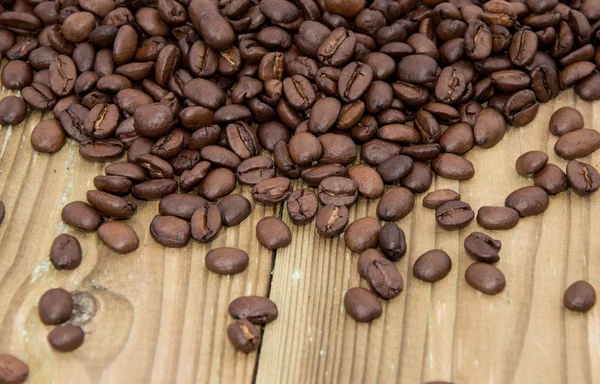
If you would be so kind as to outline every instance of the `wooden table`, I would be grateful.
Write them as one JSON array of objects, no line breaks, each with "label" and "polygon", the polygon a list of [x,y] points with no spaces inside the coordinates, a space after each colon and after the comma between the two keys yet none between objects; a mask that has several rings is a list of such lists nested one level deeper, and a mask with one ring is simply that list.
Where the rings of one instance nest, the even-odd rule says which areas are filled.
[{"label": "wooden table", "polygon": [[[398,223],[407,234],[409,253],[397,264],[405,280],[405,291],[397,298],[384,304],[384,316],[370,324],[358,324],[343,312],[343,294],[348,288],[365,284],[356,273],[357,255],[348,251],[342,239],[324,239],[316,235],[314,225],[293,227],[284,208],[254,206],[252,215],[236,228],[225,228],[213,243],[206,246],[192,241],[186,249],[167,249],[154,243],[147,227],[157,211],[157,202],[138,202],[138,213],[129,222],[140,236],[140,248],[129,256],[112,253],[92,234],[83,234],[64,225],[60,219],[61,208],[72,200],[84,200],[95,175],[102,173],[104,165],[81,160],[76,143],[70,142],[58,153],[51,156],[31,151],[30,135],[37,122],[52,116],[33,111],[23,124],[0,129],[0,199],[6,204],[6,217],[0,229],[0,353],[12,353],[29,363],[31,383],[252,383],[421,383],[433,380],[451,380],[457,383],[600,383],[600,304],[586,315],[566,311],[562,305],[562,293],[570,283],[585,278],[600,290],[600,193],[586,199],[569,192],[551,198],[550,208],[542,215],[522,220],[514,231],[483,231],[502,241],[501,261],[497,264],[507,277],[507,290],[494,297],[486,296],[470,288],[463,279],[466,267],[472,262],[463,249],[463,238],[480,227],[474,222],[462,231],[446,232],[435,227],[434,212],[421,207],[421,195],[412,214]],[[526,150],[545,150],[554,164],[567,165],[552,152],[555,138],[548,133],[550,113],[562,106],[576,106],[583,114],[588,128],[598,127],[600,104],[582,102],[570,90],[542,107],[534,123],[521,129],[510,129],[503,141],[491,150],[472,149],[466,157],[475,164],[476,176],[463,183],[438,178],[431,189],[453,188],[476,210],[483,205],[503,205],[504,197],[517,188],[533,184],[532,180],[516,175],[513,161]],[[97,313],[84,327],[87,339],[79,350],[65,354],[53,352],[45,339],[51,328],[40,323],[36,302],[49,287],[88,292],[97,300]],[[265,327],[261,351],[248,355],[235,352],[227,340],[228,303],[238,296],[251,294],[268,296],[279,306],[279,319]],[[248,252],[252,259],[248,271],[233,277],[221,277],[206,270],[203,257],[211,247],[236,246]],[[258,245],[253,231],[258,220],[267,215],[279,215],[293,228],[293,243],[274,254]],[[413,278],[411,269],[416,257],[433,248],[443,249],[452,257],[453,269],[445,279],[432,285]],[[71,233],[79,239],[85,254],[82,265],[74,271],[56,271],[47,258],[52,240],[60,233]],[[351,210],[351,220],[375,213],[376,202],[362,199]],[[583,160],[600,167],[600,153]],[[237,190],[250,198],[248,187]],[[14,94],[3,89],[2,95]]]}]

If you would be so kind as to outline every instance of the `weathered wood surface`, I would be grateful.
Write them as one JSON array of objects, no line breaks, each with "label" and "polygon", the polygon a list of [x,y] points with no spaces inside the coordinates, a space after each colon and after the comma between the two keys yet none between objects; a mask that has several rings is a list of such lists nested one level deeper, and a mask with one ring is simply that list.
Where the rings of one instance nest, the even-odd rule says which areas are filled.
[{"label": "weathered wood surface", "polygon": [[[152,241],[147,227],[157,211],[157,202],[140,202],[138,212],[130,222],[140,236],[140,250],[128,255],[116,255],[103,246],[94,234],[83,234],[65,226],[60,219],[61,206],[72,200],[84,200],[94,176],[101,173],[104,165],[90,163],[80,158],[73,142],[53,156],[32,152],[30,134],[38,121],[52,116],[33,112],[20,126],[0,128],[0,197],[8,212],[0,230],[0,352],[14,354],[29,363],[32,383],[251,383],[421,383],[433,380],[451,380],[457,383],[600,383],[600,305],[585,315],[565,311],[562,305],[563,290],[575,280],[586,279],[600,289],[600,194],[585,199],[569,192],[551,198],[550,209],[541,216],[523,219],[514,231],[484,231],[503,242],[499,266],[507,277],[507,290],[493,298],[477,293],[466,284],[463,273],[471,261],[461,245],[466,235],[479,229],[475,222],[459,232],[446,232],[436,228],[433,211],[422,208],[420,196],[413,214],[399,222],[408,237],[409,253],[397,264],[405,280],[405,290],[398,298],[384,304],[384,316],[368,325],[356,323],[343,312],[343,294],[349,287],[366,284],[356,274],[356,256],[345,247],[342,239],[325,240],[315,234],[314,224],[293,228],[293,243],[274,255],[260,246],[253,235],[256,222],[266,215],[280,215],[290,224],[286,209],[254,206],[253,214],[237,228],[224,230],[210,246],[193,243],[183,250],[166,249]],[[476,165],[476,177],[463,183],[438,178],[431,188],[453,188],[476,209],[483,205],[502,205],[506,195],[516,188],[532,184],[532,180],[518,176],[513,168],[515,159],[526,150],[546,150],[552,162],[564,168],[567,163],[555,156],[547,124],[552,112],[562,106],[575,106],[583,113],[588,128],[595,128],[600,121],[600,103],[583,103],[570,90],[542,107],[536,121],[523,129],[511,129],[501,143],[491,150],[474,149],[465,156]],[[50,328],[41,324],[37,314],[37,300],[50,287],[87,291],[97,298],[100,307],[92,321],[85,325],[86,341],[78,351],[68,354],[55,353],[45,340]],[[245,355],[234,351],[226,340],[227,307],[232,298],[248,294],[268,295],[279,305],[280,317],[265,328],[260,353]],[[211,246],[237,246],[252,255],[249,269],[241,275],[223,278],[205,270],[204,255]],[[49,246],[56,235],[65,232],[79,237],[85,254],[83,264],[75,271],[55,271],[48,260]],[[414,279],[411,266],[419,255],[432,248],[442,248],[452,257],[453,269],[447,278],[432,285]],[[375,214],[376,202],[361,200],[351,211],[351,219]],[[583,160],[600,167],[600,153]],[[248,198],[250,188],[239,188]],[[13,93],[2,89],[2,96]]]}]

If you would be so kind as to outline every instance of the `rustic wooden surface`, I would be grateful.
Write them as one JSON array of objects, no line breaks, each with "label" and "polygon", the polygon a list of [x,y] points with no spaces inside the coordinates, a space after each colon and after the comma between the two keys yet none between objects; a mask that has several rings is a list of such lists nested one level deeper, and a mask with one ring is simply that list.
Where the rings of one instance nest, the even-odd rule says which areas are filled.
[{"label": "rustic wooden surface", "polygon": [[[459,232],[446,232],[436,228],[433,211],[422,208],[420,196],[413,214],[399,222],[408,237],[409,253],[397,264],[405,280],[405,291],[397,298],[384,304],[384,316],[370,324],[357,324],[343,312],[343,294],[349,287],[366,284],[356,274],[356,256],[345,247],[342,239],[325,240],[315,234],[314,224],[293,228],[293,244],[273,254],[260,246],[253,235],[256,222],[266,215],[280,215],[290,224],[286,209],[254,206],[253,214],[237,228],[224,230],[210,246],[193,243],[183,250],[166,249],[153,242],[147,227],[157,211],[157,202],[140,202],[138,212],[130,222],[140,237],[140,250],[128,255],[116,255],[103,246],[94,234],[83,234],[65,226],[60,219],[60,210],[68,201],[83,200],[94,176],[101,173],[104,165],[89,163],[79,157],[76,144],[70,142],[56,155],[37,154],[31,150],[30,136],[35,124],[52,115],[33,112],[22,125],[0,128],[0,199],[6,204],[6,217],[0,228],[0,353],[12,353],[29,363],[31,383],[312,383],[421,383],[433,380],[451,380],[456,383],[600,383],[600,305],[585,315],[565,311],[561,295],[570,283],[585,278],[600,290],[599,236],[600,194],[585,199],[569,192],[551,198],[550,209],[541,216],[523,219],[514,231],[484,231],[503,242],[499,267],[505,273],[508,283],[505,292],[490,298],[471,289],[464,280],[464,271],[471,262],[461,245],[467,234],[480,229],[475,222]],[[511,129],[501,143],[491,150],[474,149],[465,156],[476,165],[476,177],[463,183],[438,178],[431,188],[454,188],[476,209],[483,205],[502,205],[506,195],[518,187],[532,184],[532,180],[518,176],[513,168],[514,160],[527,150],[546,150],[551,161],[564,168],[567,163],[555,156],[547,126],[551,113],[562,106],[576,106],[584,115],[587,128],[595,128],[600,121],[600,104],[585,103],[569,91],[542,107],[536,122],[522,129]],[[50,329],[39,322],[36,303],[43,292],[53,287],[89,292],[99,301],[96,315],[85,325],[86,341],[77,352],[66,354],[53,352],[45,338]],[[260,352],[248,355],[235,352],[226,340],[227,306],[233,298],[248,294],[267,295],[278,304],[280,317],[265,328]],[[237,246],[252,255],[249,270],[235,277],[221,277],[205,270],[203,257],[210,247]],[[453,260],[453,271],[442,281],[431,285],[415,279],[410,271],[417,256],[434,247],[446,250]],[[55,271],[47,258],[53,237],[64,232],[78,236],[84,251],[83,264],[75,271]],[[351,219],[375,214],[376,202],[361,200],[351,211]],[[600,153],[583,160],[600,167]],[[249,198],[249,188],[238,189]],[[2,89],[1,96],[16,93]]]}]

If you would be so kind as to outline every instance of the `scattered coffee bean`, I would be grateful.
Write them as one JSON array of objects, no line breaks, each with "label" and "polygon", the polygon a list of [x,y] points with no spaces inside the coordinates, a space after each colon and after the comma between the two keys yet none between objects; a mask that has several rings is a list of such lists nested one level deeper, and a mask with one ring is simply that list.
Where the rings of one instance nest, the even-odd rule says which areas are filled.
[{"label": "scattered coffee bean", "polygon": [[229,305],[228,311],[231,316],[236,319],[245,319],[254,324],[266,324],[275,320],[278,316],[278,310],[276,304],[268,298],[260,296],[245,296],[234,299]]},{"label": "scattered coffee bean", "polygon": [[537,186],[532,186],[530,187],[525,187],[518,189],[507,196],[505,200],[505,206],[513,209],[519,213],[520,217],[524,217],[536,215],[543,213],[549,207],[549,198],[547,193],[541,188]]},{"label": "scattered coffee bean", "polygon": [[0,382],[10,384],[19,384],[23,383],[27,380],[29,373],[29,369],[27,365],[23,362],[17,358],[13,356],[5,354],[0,354]]},{"label": "scattered coffee bean", "polygon": [[592,194],[600,188],[600,173],[592,165],[574,160],[573,160],[568,163],[566,171],[567,179],[572,190],[578,194],[584,196]]},{"label": "scattered coffee bean", "polygon": [[503,273],[496,267],[487,263],[477,262],[470,265],[465,272],[465,278],[468,284],[478,291],[488,295],[495,295],[503,291],[506,285],[506,281]]},{"label": "scattered coffee bean", "polygon": [[389,260],[393,261],[397,261],[406,254],[407,248],[404,231],[399,226],[394,223],[387,223],[383,225],[378,237],[379,247]]},{"label": "scattered coffee bean", "polygon": [[455,230],[464,228],[471,222],[474,217],[474,213],[471,208],[470,205],[461,201],[450,201],[443,204],[436,209],[436,221],[441,228],[447,230]]},{"label": "scattered coffee bean", "polygon": [[66,135],[59,121],[54,119],[41,121],[34,129],[31,135],[31,141],[32,147],[35,151],[43,153],[56,153],[66,144]]},{"label": "scattered coffee bean", "polygon": [[190,224],[186,221],[178,217],[172,216],[155,216],[150,225],[150,231],[151,235],[156,242],[166,247],[177,248],[185,247],[188,243],[191,235],[191,231]]},{"label": "scattered coffee bean", "polygon": [[562,136],[567,133],[575,131],[584,128],[584,121],[583,117],[580,112],[575,109],[571,107],[564,107],[555,111],[552,115],[549,124],[549,128],[551,133],[556,136]]},{"label": "scattered coffee bean", "polygon": [[274,217],[265,217],[258,222],[256,226],[256,235],[258,242],[266,248],[270,250],[286,247],[291,243],[292,235],[290,230],[286,223],[284,223],[281,219]]},{"label": "scattered coffee bean", "polygon": [[222,227],[222,219],[220,211],[215,204],[204,204],[199,206],[194,212],[191,218],[191,236],[196,240],[203,243],[209,242],[218,235]]},{"label": "scattered coffee bean", "polygon": [[566,176],[564,172],[557,166],[551,163],[547,164],[540,170],[534,175],[534,184],[542,188],[550,195],[555,195],[561,192],[566,191],[569,187],[568,181]]},{"label": "scattered coffee bean", "polygon": [[289,197],[293,190],[293,187],[289,178],[281,177],[275,177],[263,181],[255,185],[252,189],[252,196],[255,202],[266,205],[274,205],[283,201]]},{"label": "scattered coffee bean", "polygon": [[356,253],[360,253],[368,248],[376,248],[378,245],[379,232],[381,231],[381,225],[377,219],[370,217],[365,217],[357,220],[350,224],[346,230],[344,235],[344,239],[346,246]]},{"label": "scattered coffee bean", "polygon": [[50,254],[50,260],[55,268],[58,269],[72,270],[77,268],[81,264],[82,258],[82,250],[79,241],[73,236],[66,234],[61,234],[55,238],[52,244]]},{"label": "scattered coffee bean", "polygon": [[600,133],[592,129],[581,129],[566,133],[559,138],[554,147],[555,153],[562,158],[568,160],[576,159],[588,156],[599,148],[600,148]]},{"label": "scattered coffee bean", "polygon": [[498,262],[500,258],[498,253],[501,247],[501,242],[479,232],[474,232],[465,238],[464,243],[464,247],[468,254],[476,260],[481,262],[492,263]]},{"label": "scattered coffee bean", "polygon": [[469,180],[474,176],[475,172],[473,164],[466,159],[457,155],[449,153],[444,153],[436,157],[432,162],[432,167],[436,174],[447,179],[460,180]]},{"label": "scattered coffee bean", "polygon": [[446,252],[439,250],[430,250],[421,255],[415,262],[413,269],[414,276],[421,280],[428,282],[435,282],[441,280],[448,275],[452,267],[452,261]]},{"label": "scattered coffee bean", "polygon": [[51,346],[56,350],[60,352],[70,352],[75,350],[80,347],[83,343],[85,335],[81,328],[73,325],[64,325],[54,328],[48,335],[48,340]]},{"label": "scattered coffee bean", "polygon": [[109,248],[115,252],[125,254],[135,251],[139,245],[139,240],[135,230],[125,223],[113,221],[102,224],[98,229],[98,238]]},{"label": "scattered coffee bean", "polygon": [[337,206],[329,203],[320,209],[316,217],[316,229],[318,234],[324,237],[335,237],[342,233],[346,228],[349,218],[348,208],[345,206]]},{"label": "scattered coffee bean", "polygon": [[359,322],[370,322],[375,319],[381,317],[383,309],[381,304],[375,295],[365,288],[357,287],[349,288],[344,297],[344,306],[347,313],[355,320]]},{"label": "scattered coffee bean", "polygon": [[205,264],[210,271],[223,275],[232,275],[241,273],[248,267],[249,259],[247,253],[237,248],[223,247],[210,250],[206,255],[205,260]]},{"label": "scattered coffee bean", "polygon": [[0,102],[0,125],[17,125],[24,121],[27,114],[27,106],[21,97],[14,96],[5,96]]},{"label": "scattered coffee bean", "polygon": [[373,290],[382,298],[388,300],[398,296],[403,289],[403,279],[396,267],[392,262],[384,258],[377,258],[372,261],[367,268],[366,274],[366,278]]},{"label": "scattered coffee bean", "polygon": [[322,205],[326,205],[331,204],[339,206],[352,206],[357,199],[358,195],[358,187],[355,181],[349,178],[335,176],[333,177],[329,177],[323,180],[318,186],[317,195],[319,200]]},{"label": "scattered coffee bean", "polygon": [[242,319],[230,324],[227,329],[227,335],[234,348],[245,353],[249,353],[257,350],[261,342],[261,337],[260,332],[255,325],[245,319]]},{"label": "scattered coffee bean", "polygon": [[87,203],[79,201],[76,201],[66,204],[61,213],[62,220],[67,224],[82,231],[88,232],[92,232],[97,230],[104,220],[98,211]]},{"label": "scattered coffee bean", "polygon": [[230,227],[237,226],[250,215],[252,208],[250,201],[243,196],[238,194],[231,194],[220,200],[217,206],[221,213],[223,225]]},{"label": "scattered coffee bean", "polygon": [[362,278],[367,279],[367,274],[368,268],[374,260],[379,259],[385,259],[386,257],[382,252],[377,249],[373,248],[369,248],[360,253],[357,265],[357,269],[359,274]]},{"label": "scattered coffee bean", "polygon": [[392,187],[382,196],[377,206],[376,214],[379,219],[386,221],[397,221],[407,216],[414,208],[415,199],[412,193],[409,189],[402,187]]},{"label": "scattered coffee bean", "polygon": [[314,219],[317,214],[318,207],[319,205],[317,197],[314,192],[308,189],[299,189],[290,194],[287,200],[287,210],[291,220],[296,225],[305,225]]},{"label": "scattered coffee bean", "polygon": [[71,315],[73,308],[73,301],[70,293],[61,288],[55,288],[44,293],[40,299],[38,305],[38,310],[41,321],[45,324],[54,325],[61,324],[67,321]]},{"label": "scattered coffee bean", "polygon": [[587,312],[595,305],[596,299],[596,295],[594,287],[586,281],[581,280],[576,282],[575,282],[568,287],[564,294],[563,303],[566,308],[578,312]]},{"label": "scattered coffee bean", "polygon": [[516,227],[519,221],[519,212],[511,208],[495,206],[484,206],[479,209],[477,216],[477,223],[482,227],[489,230],[507,230]]},{"label": "scattered coffee bean", "polygon": [[423,199],[423,207],[431,209],[436,209],[445,203],[451,201],[456,201],[460,200],[461,196],[460,194],[452,190],[448,189],[441,189],[428,193]]}]

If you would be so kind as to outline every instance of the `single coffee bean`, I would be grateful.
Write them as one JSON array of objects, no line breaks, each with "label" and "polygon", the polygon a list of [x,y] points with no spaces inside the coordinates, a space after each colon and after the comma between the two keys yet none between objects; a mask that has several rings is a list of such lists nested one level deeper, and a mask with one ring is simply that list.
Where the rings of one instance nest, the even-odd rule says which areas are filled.
[{"label": "single coffee bean", "polygon": [[549,128],[551,133],[556,136],[562,136],[567,133],[575,131],[584,128],[584,121],[583,117],[580,112],[573,108],[569,107],[564,107],[555,111],[552,115],[549,124]]},{"label": "single coffee bean", "polygon": [[27,113],[27,106],[22,98],[15,96],[5,96],[0,102],[0,125],[17,125],[24,121],[26,117]]},{"label": "single coffee bean", "polygon": [[274,177],[276,178],[267,179],[255,185],[252,189],[252,195],[255,202],[265,205],[274,205],[286,200],[293,190],[293,187],[290,180],[284,177]]},{"label": "single coffee bean", "polygon": [[234,123],[227,125],[225,133],[227,144],[238,157],[244,160],[248,159],[253,156],[257,156],[260,152],[260,147],[257,136],[251,131],[249,126],[244,121],[239,121]]},{"label": "single coffee bean", "polygon": [[122,222],[115,221],[102,224],[98,229],[98,237],[108,248],[115,252],[125,254],[135,251],[139,245],[139,239],[134,229],[127,224]]},{"label": "single coffee bean", "polygon": [[432,192],[428,193],[423,199],[423,207],[431,209],[436,209],[445,203],[451,201],[459,201],[462,196],[458,193],[449,189],[442,189]]},{"label": "single coffee bean", "polygon": [[419,54],[415,55],[409,55],[401,59],[397,67],[398,80],[408,83],[429,86],[433,86],[438,76],[439,68],[438,63],[432,58],[426,55]]},{"label": "single coffee bean", "polygon": [[506,285],[506,281],[503,273],[493,265],[486,263],[477,262],[470,265],[465,272],[465,278],[468,284],[475,289],[487,295],[495,295],[503,291]]},{"label": "single coffee bean", "polygon": [[568,181],[566,176],[564,172],[557,166],[553,164],[546,164],[543,168],[534,175],[534,185],[541,187],[550,195],[555,195],[561,192],[566,191],[569,187]]},{"label": "single coffee bean", "polygon": [[397,261],[405,255],[407,250],[406,242],[404,232],[399,226],[394,223],[386,223],[382,228],[379,234],[379,247],[389,260],[393,261]]},{"label": "single coffee bean", "polygon": [[275,163],[269,158],[262,156],[255,156],[241,162],[236,169],[236,175],[240,183],[248,185],[255,185],[261,182],[275,177],[276,171]]},{"label": "single coffee bean", "polygon": [[512,42],[509,48],[509,56],[513,64],[517,66],[523,67],[529,64],[533,61],[536,52],[538,48],[538,38],[534,31],[528,30],[518,30],[513,37]]},{"label": "single coffee bean", "polygon": [[27,365],[20,360],[13,356],[5,354],[0,354],[0,381],[9,384],[19,384],[23,383],[27,380],[29,373],[29,369]]},{"label": "single coffee bean", "polygon": [[206,267],[213,272],[222,275],[234,275],[245,271],[248,266],[249,260],[247,253],[240,249],[227,247],[222,247],[218,248],[212,249],[206,254],[205,261]]},{"label": "single coffee bean", "polygon": [[312,163],[313,161],[317,161],[321,156],[323,151],[321,143],[313,134],[306,132],[294,134],[288,143],[289,153],[295,164],[300,165],[307,165]]},{"label": "single coffee bean", "polygon": [[118,219],[129,219],[137,212],[137,205],[133,202],[131,202],[121,197],[110,194],[102,191],[95,190],[91,190],[86,193],[87,199],[91,206],[97,209],[100,213],[106,217]]},{"label": "single coffee bean", "polygon": [[349,213],[346,206],[336,206],[332,204],[329,204],[320,209],[316,217],[316,225],[317,233],[324,237],[335,237],[345,230],[349,217]]},{"label": "single coffee bean", "polygon": [[236,181],[234,173],[230,170],[226,168],[216,168],[212,170],[203,178],[198,187],[198,194],[208,200],[213,201],[230,194],[236,188]]},{"label": "single coffee bean", "polygon": [[[475,61],[481,61],[489,57],[492,51],[493,45],[493,37],[491,31],[487,25],[481,21],[476,20],[468,24],[469,26],[464,35],[465,43],[465,52],[469,58]],[[534,33],[534,37],[538,37]],[[533,52],[535,54],[535,48]]]},{"label": "single coffee bean", "polygon": [[185,247],[188,243],[191,235],[191,231],[190,224],[184,220],[174,216],[155,216],[150,225],[150,231],[151,235],[156,242],[166,247],[177,248]]},{"label": "single coffee bean", "polygon": [[576,193],[582,196],[590,195],[600,188],[600,173],[592,165],[574,160],[573,160],[568,163],[566,171],[567,179],[572,190]]},{"label": "single coffee bean", "polygon": [[20,60],[15,60],[7,63],[2,70],[1,78],[2,82],[2,85],[9,89],[17,89],[21,90],[26,87],[32,84],[33,80],[33,71],[30,65],[24,61]]},{"label": "single coffee bean", "polygon": [[449,153],[444,153],[436,157],[432,162],[432,169],[440,176],[448,179],[461,180],[470,180],[474,175],[475,171],[472,163],[466,159],[457,155]]},{"label": "single coffee bean", "polygon": [[364,161],[366,163],[372,166],[377,166],[392,157],[400,154],[401,150],[401,146],[396,143],[386,141],[377,139],[372,139],[363,144],[361,151],[361,157]]},{"label": "single coffee bean", "polygon": [[223,225],[230,227],[238,225],[249,216],[252,210],[251,203],[244,196],[237,194],[226,195],[218,204],[218,207],[222,217]]},{"label": "single coffee bean", "polygon": [[301,173],[302,179],[308,186],[314,187],[318,187],[321,182],[326,179],[332,177],[345,177],[347,174],[347,169],[343,165],[339,164],[324,164],[302,169]]},{"label": "single coffee bean", "polygon": [[477,216],[477,223],[482,227],[489,230],[506,230],[514,228],[518,224],[519,218],[519,214],[516,210],[506,207],[488,206],[484,206],[479,209]]},{"label": "single coffee bean", "polygon": [[345,293],[344,300],[344,306],[347,313],[355,320],[359,322],[369,322],[380,317],[383,310],[381,304],[375,295],[365,288],[355,287],[350,289]]},{"label": "single coffee bean", "polygon": [[358,194],[358,187],[355,181],[349,178],[334,176],[336,177],[329,177],[325,179],[320,183],[317,191],[317,195],[322,205],[333,204],[339,206],[351,206],[357,200]]},{"label": "single coffee bean", "polygon": [[455,230],[464,228],[471,222],[474,217],[474,213],[469,204],[461,201],[448,201],[436,209],[436,221],[441,228],[447,230]]},{"label": "single coffee bean", "polygon": [[594,287],[587,281],[581,280],[575,282],[568,287],[564,294],[563,301],[565,307],[570,310],[578,312],[587,312],[595,305],[596,299],[596,295]]},{"label": "single coffee bean", "polygon": [[22,89],[21,94],[23,98],[32,108],[43,111],[49,111],[55,106],[57,101],[56,97],[50,88],[50,87],[40,83],[32,83],[31,85],[26,87]]},{"label": "single coffee bean", "polygon": [[548,161],[549,157],[545,152],[539,151],[529,151],[519,156],[515,162],[515,166],[516,170],[520,175],[525,176],[536,173],[541,170],[545,166]]},{"label": "single coffee bean", "polygon": [[209,242],[218,235],[222,227],[222,219],[221,214],[217,206],[213,204],[206,204],[198,207],[194,212],[191,218],[191,236],[196,240],[203,243]]},{"label": "single coffee bean", "polygon": [[105,170],[106,175],[115,176],[121,176],[126,177],[135,182],[139,182],[147,180],[147,175],[145,171],[141,167],[135,164],[124,162],[119,163],[115,163],[108,165]]},{"label": "single coffee bean", "polygon": [[94,186],[99,190],[112,194],[119,196],[125,196],[129,194],[131,190],[133,184],[131,180],[126,177],[122,176],[105,176],[101,175],[94,178]]},{"label": "single coffee bean", "polygon": [[349,137],[344,135],[331,133],[322,134],[318,139],[321,143],[321,145],[323,150],[322,155],[318,162],[321,164],[351,164],[357,159],[357,152],[355,142]]},{"label": "single coffee bean", "polygon": [[64,206],[61,213],[61,218],[66,224],[82,231],[89,232],[96,231],[98,227],[102,224],[104,220],[98,211],[87,203],[80,201],[74,201]]},{"label": "single coffee bean", "polygon": [[270,250],[287,247],[291,243],[292,235],[290,230],[287,224],[277,217],[265,217],[258,222],[256,226],[256,235],[258,242],[266,248]]},{"label": "single coffee bean", "polygon": [[77,74],[77,69],[72,59],[68,56],[64,55],[60,55],[53,60],[49,68],[49,74],[51,87],[54,94],[60,97],[68,96],[73,91]]},{"label": "single coffee bean", "polygon": [[385,255],[377,249],[373,248],[369,248],[362,252],[359,257],[357,265],[357,269],[359,274],[362,278],[367,279],[368,277],[367,272],[369,267],[374,260],[381,259],[385,259]]},{"label": "single coffee bean", "polygon": [[90,141],[80,144],[79,153],[86,160],[93,162],[105,162],[118,159],[123,155],[125,149],[123,143],[116,139],[108,138],[110,139]]},{"label": "single coffee bean", "polygon": [[247,320],[243,319],[230,324],[227,329],[227,336],[235,349],[245,353],[249,353],[257,350],[261,342],[261,337],[260,332],[257,327]]},{"label": "single coffee bean", "polygon": [[216,85],[210,81],[201,78],[197,78],[186,83],[184,87],[184,96],[201,106],[214,110],[216,110],[225,104],[226,98],[225,93]]},{"label": "single coffee bean", "polygon": [[120,115],[117,106],[113,104],[102,104],[98,104],[93,107],[88,114],[84,124],[85,124],[86,133],[90,136],[99,139],[107,138],[113,135],[117,128]]},{"label": "single coffee bean", "polygon": [[38,304],[38,310],[41,321],[45,324],[52,325],[62,324],[68,320],[73,309],[73,301],[70,293],[62,288],[56,288],[46,291],[41,297]]},{"label": "single coffee bean", "polygon": [[368,248],[376,248],[378,245],[378,237],[382,227],[377,219],[370,217],[365,217],[357,220],[350,224],[346,230],[344,235],[344,239],[346,246],[356,253],[360,253]]},{"label": "single coffee bean", "polygon": [[520,217],[524,217],[536,215],[543,213],[548,208],[549,202],[548,194],[541,188],[537,186],[531,186],[529,187],[524,187],[516,190],[507,196],[505,202],[505,206],[513,209],[519,213]]},{"label": "single coffee bean", "polygon": [[537,114],[539,108],[539,104],[536,99],[536,94],[532,91],[527,89],[516,92],[509,97],[504,105],[503,112],[506,119],[509,124],[515,127],[522,127],[532,122]]},{"label": "single coffee bean", "polygon": [[423,162],[419,161],[415,161],[412,168],[410,173],[401,180],[401,185],[409,189],[414,193],[422,193],[428,191],[432,183],[433,179],[433,173],[429,165]]},{"label": "single coffee bean", "polygon": [[53,119],[40,122],[33,130],[31,136],[31,141],[32,147],[35,151],[43,153],[56,153],[63,147],[66,142],[66,135],[59,121]]},{"label": "single coffee bean", "polygon": [[398,181],[408,175],[412,169],[413,165],[413,161],[410,157],[403,155],[398,155],[391,157],[377,166],[376,170],[379,174],[384,182],[390,184]]},{"label": "single coffee bean", "polygon": [[278,316],[278,310],[276,304],[271,300],[265,297],[259,296],[243,296],[233,300],[229,305],[228,311],[231,316],[236,319],[245,319],[254,324],[267,324],[275,320]]},{"label": "single coffee bean", "polygon": [[287,199],[287,208],[291,221],[298,226],[307,224],[314,219],[317,214],[319,203],[316,194],[308,189],[298,189],[291,193]]},{"label": "single coffee bean", "polygon": [[584,79],[595,72],[596,66],[594,63],[587,61],[580,61],[569,65],[562,70],[559,74],[559,80],[561,89],[565,89],[571,86]]},{"label": "single coffee bean", "polygon": [[320,46],[317,53],[319,62],[325,65],[330,65],[335,67],[339,67],[348,62],[354,53],[356,46],[356,37],[354,33],[342,27],[333,30]]},{"label": "single coffee bean", "polygon": [[474,139],[473,130],[469,124],[465,123],[457,123],[448,127],[441,135],[439,142],[441,149],[445,152],[460,155],[464,154],[472,148],[474,144]]},{"label": "single coffee bean", "polygon": [[441,280],[448,275],[452,267],[452,261],[446,252],[439,250],[430,250],[421,255],[415,262],[413,269],[413,275],[421,280],[432,283]]},{"label": "single coffee bean", "polygon": [[486,149],[491,148],[494,146],[503,138],[507,128],[504,118],[495,108],[486,108],[480,111],[479,113],[473,129],[474,139],[476,145]]},{"label": "single coffee bean", "polygon": [[548,65],[543,64],[535,67],[530,73],[531,81],[531,87],[539,102],[547,102],[556,97],[560,91],[560,87],[558,74],[556,69]]},{"label": "single coffee bean", "polygon": [[393,187],[386,191],[378,203],[376,212],[379,219],[386,221],[397,221],[407,216],[413,210],[415,201],[413,193],[409,189],[402,187]]},{"label": "single coffee bean", "polygon": [[52,348],[60,352],[70,352],[75,350],[80,347],[83,343],[85,335],[82,329],[73,325],[63,325],[52,330],[48,335],[48,340]]},{"label": "single coffee bean", "polygon": [[554,149],[556,154],[562,158],[569,160],[585,157],[597,150],[600,146],[600,133],[592,129],[580,129],[562,135],[555,144]]},{"label": "single coffee bean", "polygon": [[501,247],[501,242],[479,232],[474,232],[465,238],[464,243],[465,249],[469,255],[478,261],[488,263],[495,263],[499,261],[500,257],[498,253]]},{"label": "single coffee bean", "polygon": [[367,268],[367,280],[374,291],[382,298],[388,300],[398,296],[401,292],[403,288],[403,280],[401,275],[394,264],[390,261],[384,258],[382,259],[378,258],[373,260]]},{"label": "single coffee bean", "polygon": [[50,260],[56,269],[72,270],[77,268],[81,264],[82,258],[82,250],[79,241],[73,236],[66,234],[61,234],[55,238],[52,244],[50,254]]},{"label": "single coffee bean", "polygon": [[346,102],[352,102],[360,99],[367,90],[371,84],[373,76],[373,71],[369,65],[358,62],[352,62],[344,67],[344,68],[340,74],[337,87],[339,96]]},{"label": "single coffee bean", "polygon": [[467,90],[467,84],[466,79],[463,73],[460,69],[449,66],[442,70],[435,87],[435,97],[441,102],[447,104],[454,104],[463,98],[465,93]]},{"label": "single coffee bean", "polygon": [[595,73],[576,83],[574,88],[576,95],[584,100],[589,101],[595,101],[600,99],[600,74]]},{"label": "single coffee bean", "polygon": [[375,169],[365,165],[355,165],[349,167],[347,170],[348,177],[355,182],[358,188],[358,192],[364,197],[368,199],[375,199],[381,196],[384,191],[384,185],[380,175]]}]

